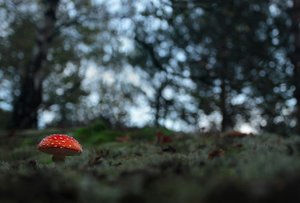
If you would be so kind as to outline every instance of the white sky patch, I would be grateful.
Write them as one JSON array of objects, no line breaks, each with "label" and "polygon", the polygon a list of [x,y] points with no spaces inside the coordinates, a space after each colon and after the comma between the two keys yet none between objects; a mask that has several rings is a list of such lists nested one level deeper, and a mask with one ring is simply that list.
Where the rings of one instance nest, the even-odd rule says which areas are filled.
[{"label": "white sky patch", "polygon": [[181,121],[177,120],[174,120],[168,119],[163,122],[165,122],[165,126],[170,129],[177,131],[178,131],[182,130],[182,126],[183,128]]},{"label": "white sky patch", "polygon": [[136,86],[140,86],[141,84],[141,80],[139,75],[130,67],[126,67],[124,72],[124,76],[123,77],[125,78],[126,82],[127,82],[131,83]]},{"label": "white sky patch", "polygon": [[104,82],[108,84],[108,85],[112,85],[115,81],[115,78],[113,72],[109,71],[107,71],[103,73],[102,77]]},{"label": "white sky patch", "polygon": [[165,99],[172,99],[173,98],[175,93],[173,89],[169,87],[166,87],[163,91],[162,93]]},{"label": "white sky patch", "polygon": [[137,11],[137,13],[141,13],[142,12],[145,10],[145,3],[141,1],[139,2],[138,0],[134,5]]},{"label": "white sky patch", "polygon": [[8,36],[11,31],[12,30],[8,27],[10,26],[10,22],[7,21],[7,17],[8,13],[5,9],[1,9],[0,12],[0,18],[1,22],[0,27],[0,37],[4,37]]},{"label": "white sky patch", "polygon": [[63,9],[63,10],[67,11],[67,13],[71,19],[72,18],[75,17],[77,13],[74,2],[72,1],[62,1],[60,4],[60,5]]},{"label": "white sky patch", "polygon": [[[126,37],[120,37],[121,45],[119,49],[122,51],[120,52],[131,52],[134,48],[134,44],[132,40]],[[125,26],[124,24],[123,26]]]},{"label": "white sky patch", "polygon": [[275,4],[271,4],[269,7],[270,12],[272,16],[277,16],[281,14],[281,12],[277,5]]},{"label": "white sky patch", "polygon": [[256,129],[252,127],[252,126],[247,123],[245,123],[241,124],[241,125],[238,129],[240,132],[245,133],[257,133]]},{"label": "white sky patch", "polygon": [[92,81],[96,79],[94,78],[98,78],[96,76],[99,74],[98,70],[96,66],[91,64],[87,69],[86,74],[86,80]]},{"label": "white sky patch", "polygon": [[67,76],[69,76],[73,74],[77,69],[75,65],[71,63],[68,63],[66,67],[63,71],[63,74]]},{"label": "white sky patch", "polygon": [[119,11],[121,8],[121,1],[119,0],[111,0],[106,2],[109,2],[107,3],[108,5],[109,11],[113,13]]},{"label": "white sky patch", "polygon": [[139,78],[136,74],[132,73],[128,75],[128,81],[133,84],[137,86],[140,85],[140,79]]},{"label": "white sky patch", "polygon": [[[214,112],[210,113],[212,114],[207,115],[202,112],[201,113],[200,119],[198,123],[199,128],[204,128],[206,130],[214,126],[211,125],[214,123],[218,125],[222,121],[222,117],[220,113],[216,111]],[[218,127],[220,126],[215,126]],[[215,130],[217,129],[212,129]]]},{"label": "white sky patch", "polygon": [[244,94],[240,94],[238,95],[233,98],[232,97],[231,103],[232,101],[232,104],[238,105],[244,103],[246,99],[246,96]]},{"label": "white sky patch", "polygon": [[104,68],[102,68],[97,65],[93,62],[88,62],[85,64],[87,67],[87,71],[86,69],[85,76],[83,82],[83,87],[87,89],[89,89],[93,91],[97,91],[98,87],[98,84],[101,79],[102,81],[103,71],[104,73]]},{"label": "white sky patch", "polygon": [[176,57],[178,61],[183,62],[186,60],[186,56],[184,52],[180,50],[178,50],[176,54]]},{"label": "white sky patch", "polygon": [[88,96],[88,100],[90,103],[95,105],[99,103],[99,98],[100,100],[99,94],[95,92],[93,92]]},{"label": "white sky patch", "polygon": [[294,98],[287,100],[286,103],[289,107],[293,107],[297,104],[297,100]]},{"label": "white sky patch", "polygon": [[55,117],[55,113],[52,111],[45,110],[47,111],[40,112],[39,115],[39,120],[38,127],[40,128],[44,128],[47,124],[52,122]]},{"label": "white sky patch", "polygon": [[9,104],[4,102],[0,102],[0,108],[5,110],[12,111],[13,108],[12,105]]},{"label": "white sky patch", "polygon": [[152,118],[151,115],[151,108],[148,106],[145,105],[141,107],[134,107],[130,108],[129,113],[131,118],[131,122],[136,125],[138,126],[142,126],[146,124]]}]

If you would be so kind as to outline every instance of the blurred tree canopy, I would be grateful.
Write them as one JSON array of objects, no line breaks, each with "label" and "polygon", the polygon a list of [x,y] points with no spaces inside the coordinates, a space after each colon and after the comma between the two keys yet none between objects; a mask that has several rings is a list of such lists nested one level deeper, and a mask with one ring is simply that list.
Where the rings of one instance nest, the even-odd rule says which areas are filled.
[{"label": "blurred tree canopy", "polygon": [[9,127],[16,128],[33,128],[37,127],[38,121],[38,112],[49,108],[55,104],[59,110],[61,122],[67,122],[68,111],[73,111],[71,106],[78,103],[82,96],[86,96],[88,92],[82,88],[82,83],[86,69],[85,61],[93,59],[95,61],[103,63],[105,61],[100,59],[108,53],[111,60],[118,55],[115,51],[113,54],[111,49],[113,43],[118,47],[118,42],[114,38],[114,31],[109,26],[110,13],[104,4],[95,2],[67,1],[51,0],[53,1],[2,1],[1,5],[3,28],[1,44],[1,68],[3,77],[11,87],[9,95],[5,95],[6,98],[10,96],[10,103],[12,110],[12,120]]},{"label": "blurred tree canopy", "polygon": [[2,124],[7,127],[24,129],[37,127],[40,117],[46,112],[55,114],[51,125],[60,126],[79,125],[98,118],[104,118],[116,126],[131,124],[133,106],[149,115],[147,122],[157,126],[188,126],[184,129],[193,129],[206,120],[216,122],[218,129],[224,131],[246,122],[257,128],[272,132],[285,133],[300,133],[300,51],[300,34],[299,30],[300,14],[300,0],[281,1],[275,0],[235,0],[210,2],[206,0],[190,1],[169,0],[133,1],[126,0],[104,1],[77,1],[63,0],[41,1],[2,1],[0,3],[1,23],[0,40],[0,93],[1,115],[10,114],[11,120]]},{"label": "blurred tree canopy", "polygon": [[[194,86],[189,86],[187,90],[194,100],[199,111],[197,112],[200,120],[203,114],[210,114],[217,111],[221,116],[220,129],[225,130],[233,127],[240,122],[246,122],[257,121],[258,127],[274,132],[291,131],[297,124],[293,113],[295,109],[293,92],[298,82],[294,79],[293,66],[289,58],[289,49],[293,46],[289,27],[292,19],[288,16],[293,2],[263,1],[242,1],[232,0],[230,1],[217,1],[213,4],[205,1],[171,1],[162,3],[164,6],[150,2],[136,22],[136,45],[146,51],[138,51],[137,55],[140,59],[140,67],[145,69],[147,58],[141,58],[142,54],[146,54],[151,62],[147,70],[157,72],[157,70],[163,72],[174,80],[179,79],[180,87],[184,88],[183,80],[190,79]],[[154,29],[149,29],[152,25]]]}]

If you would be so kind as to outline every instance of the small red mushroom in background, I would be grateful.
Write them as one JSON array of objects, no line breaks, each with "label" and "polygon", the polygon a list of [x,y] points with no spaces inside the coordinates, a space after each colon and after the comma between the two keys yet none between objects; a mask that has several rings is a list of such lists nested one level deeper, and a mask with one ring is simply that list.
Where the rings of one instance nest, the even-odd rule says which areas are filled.
[{"label": "small red mushroom in background", "polygon": [[245,137],[253,134],[243,133],[239,131],[227,131],[229,132],[225,132],[223,135],[224,137],[239,138]]},{"label": "small red mushroom in background", "polygon": [[172,142],[172,137],[167,135],[165,135],[160,131],[159,130],[156,134],[156,143],[159,145],[168,143]]},{"label": "small red mushroom in background", "polygon": [[209,160],[210,158],[210,160],[215,158],[218,157],[223,157],[225,155],[225,151],[223,149],[219,148],[220,149],[216,149],[210,152],[209,151],[208,158]]},{"label": "small red mushroom in background", "polygon": [[163,135],[162,144],[163,144],[172,142],[172,138],[169,136],[165,135],[164,137]]},{"label": "small red mushroom in background", "polygon": [[234,148],[238,148],[239,149],[243,147],[243,144],[240,143],[236,143],[232,145]]},{"label": "small red mushroom in background", "polygon": [[127,135],[123,135],[125,136],[118,136],[116,139],[117,142],[129,142],[130,141],[130,137]]},{"label": "small red mushroom in background", "polygon": [[39,150],[45,153],[52,154],[52,159],[55,163],[64,161],[66,156],[72,156],[81,154],[83,150],[81,146],[77,140],[70,136],[62,134],[54,134],[46,137],[41,140],[37,147],[38,149]]}]

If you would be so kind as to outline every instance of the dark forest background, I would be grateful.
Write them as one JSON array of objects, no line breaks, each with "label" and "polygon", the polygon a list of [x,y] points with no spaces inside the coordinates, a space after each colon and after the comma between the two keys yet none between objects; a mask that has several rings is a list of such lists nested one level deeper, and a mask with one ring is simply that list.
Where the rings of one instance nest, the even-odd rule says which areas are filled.
[{"label": "dark forest background", "polygon": [[[0,203],[28,202],[41,203],[64,202],[151,203],[156,202],[221,203],[265,203],[300,202],[300,124],[300,0],[0,0],[0,184]],[[78,151],[72,148],[72,139],[77,139],[74,145]],[[44,142],[50,138],[49,144]]]},{"label": "dark forest background", "polygon": [[[223,131],[234,128],[243,123],[249,123],[254,129],[285,134],[300,134],[300,0],[218,0],[214,1],[202,0],[162,0],[136,1],[126,0],[112,1],[92,0],[86,1],[74,0],[0,0],[0,128],[5,129],[30,129],[39,127],[43,121],[45,127],[64,127],[81,126],[98,119],[105,120],[113,126],[132,126],[137,117],[147,113],[145,124],[155,126],[184,126],[184,130],[201,128],[203,121],[207,127]],[[52,116],[45,124],[45,115]]]}]

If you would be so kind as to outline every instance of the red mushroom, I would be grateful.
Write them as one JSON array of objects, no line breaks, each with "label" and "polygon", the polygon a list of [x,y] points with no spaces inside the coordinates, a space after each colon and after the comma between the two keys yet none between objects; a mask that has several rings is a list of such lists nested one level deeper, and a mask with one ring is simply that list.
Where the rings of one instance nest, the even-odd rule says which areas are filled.
[{"label": "red mushroom", "polygon": [[62,162],[65,160],[65,156],[72,156],[81,154],[83,150],[81,146],[77,140],[70,136],[62,134],[54,134],[46,137],[38,144],[38,150],[39,150],[45,153],[51,154],[53,155],[52,160],[55,162]]},{"label": "red mushroom", "polygon": [[219,148],[219,149],[214,150],[210,152],[209,151],[208,158],[209,159],[213,159],[217,157],[223,157],[225,155],[225,151],[223,149]]},{"label": "red mushroom", "polygon": [[239,132],[241,131],[227,131],[229,132],[225,132],[224,135],[225,137],[236,138],[242,138],[250,135],[250,134]]},{"label": "red mushroom", "polygon": [[124,136],[120,136],[116,138],[116,141],[119,142],[129,142],[130,141],[130,137],[127,135],[122,135]]},{"label": "red mushroom", "polygon": [[159,130],[156,134],[156,143],[159,145],[168,143],[172,142],[172,140],[171,136],[165,135],[160,131]]}]

